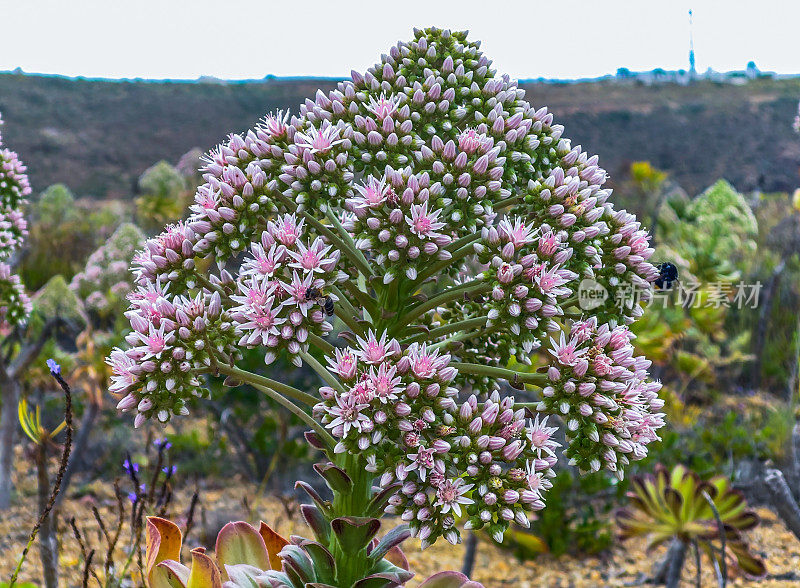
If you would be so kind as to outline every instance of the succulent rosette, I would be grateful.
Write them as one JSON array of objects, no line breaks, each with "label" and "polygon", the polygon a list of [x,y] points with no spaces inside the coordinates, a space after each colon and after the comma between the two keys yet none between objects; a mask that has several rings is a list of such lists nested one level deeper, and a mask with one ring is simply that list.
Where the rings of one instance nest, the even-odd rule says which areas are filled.
[{"label": "succulent rosette", "polygon": [[[185,412],[185,398],[202,393],[199,376],[205,372],[225,375],[229,384],[245,383],[275,399],[313,428],[308,440],[328,457],[317,469],[334,495],[331,502],[302,482],[314,502],[302,511],[320,543],[344,571],[335,585],[358,585],[354,570],[373,569],[367,547],[377,528],[372,521],[384,511],[400,515],[410,532],[427,545],[442,537],[457,543],[461,522],[471,529],[486,528],[498,540],[511,522],[527,525],[530,512],[543,508],[559,445],[552,439],[558,426],[568,429],[567,456],[584,471],[606,468],[621,476],[628,461],[642,457],[663,421],[657,385],[648,381],[646,359],[633,357],[627,326],[642,313],[639,301],[616,303],[625,288],[647,289],[656,275],[646,232],[631,214],[613,209],[598,160],[571,144],[546,108],[532,107],[514,81],[496,75],[489,60],[464,33],[435,29],[417,30],[412,41],[397,43],[374,67],[301,104],[298,115],[278,111],[244,134],[234,134],[207,156],[201,185],[187,219],[149,241],[134,261],[139,289],[131,296],[129,350],[117,350],[111,358],[122,409],[137,409],[137,425],[152,416],[162,421]],[[263,349],[266,365],[282,354],[318,373],[324,384],[313,395],[235,365],[240,348]],[[603,306],[584,313],[578,306],[578,284],[589,278],[612,293]],[[521,403],[499,392],[504,382],[540,395],[541,402]],[[304,555],[284,559],[284,572],[295,567]],[[532,360],[550,370],[531,373]]]}]

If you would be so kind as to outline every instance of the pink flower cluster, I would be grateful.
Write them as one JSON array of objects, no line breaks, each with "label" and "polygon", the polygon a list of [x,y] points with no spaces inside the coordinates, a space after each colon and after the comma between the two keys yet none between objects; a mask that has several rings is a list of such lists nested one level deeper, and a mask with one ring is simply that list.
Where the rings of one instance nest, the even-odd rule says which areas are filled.
[{"label": "pink flower cluster", "polygon": [[387,167],[390,176],[377,179],[371,175],[364,185],[356,185],[357,195],[346,202],[353,214],[351,221],[344,226],[355,235],[356,247],[370,253],[378,266],[384,268],[383,283],[387,284],[404,275],[410,280],[416,280],[419,267],[423,267],[433,260],[447,260],[452,255],[444,248],[452,242],[452,237],[441,232],[446,226],[441,217],[443,211],[433,206],[431,186],[428,174],[406,176]]},{"label": "pink flower cluster", "polygon": [[240,335],[239,346],[266,348],[265,363],[272,363],[281,349],[287,349],[297,366],[303,363],[297,353],[308,350],[308,334],[325,335],[332,329],[322,308],[328,296],[335,302],[339,298],[326,292],[326,288],[347,277],[336,269],[340,254],[318,237],[311,242],[305,241],[303,221],[297,221],[295,215],[284,215],[273,221],[269,221],[259,243],[252,244],[249,256],[243,261],[236,284],[239,293],[230,297],[236,304],[231,310],[231,316]]},{"label": "pink flower cluster", "polygon": [[236,358],[238,353],[235,347],[235,328],[228,313],[223,310],[220,293],[169,297],[166,288],[158,281],[139,287],[130,294],[131,308],[126,314],[134,331],[126,336],[127,350],[115,349],[107,360],[113,371],[110,392],[122,398],[117,405],[118,410],[136,412],[134,423],[137,428],[147,419],[154,417],[161,422],[166,422],[174,415],[187,415],[186,400],[193,396],[205,396],[208,392],[202,387],[199,377],[203,371],[210,371],[218,357]]},{"label": "pink flower cluster", "polygon": [[147,240],[144,248],[133,257],[133,266],[137,284],[144,286],[159,281],[166,285],[171,285],[173,291],[178,292],[193,288],[197,285],[196,281],[195,266],[195,244],[197,235],[187,222],[180,222],[166,226],[164,232],[153,238]]},{"label": "pink flower cluster", "polygon": [[[461,305],[468,314],[486,313],[489,333],[475,341],[460,355],[491,364],[505,366],[511,357],[524,364],[530,364],[530,354],[540,348],[548,333],[562,328],[555,320],[563,316],[562,303],[572,292],[572,284],[578,275],[567,267],[574,250],[560,241],[558,235],[550,231],[542,232],[528,221],[515,217],[502,219],[496,226],[483,229],[481,242],[476,245],[479,260],[485,264],[484,279],[493,287],[485,299]],[[487,350],[485,346],[487,339],[491,342]]]},{"label": "pink flower cluster", "polygon": [[[524,214],[540,227],[543,233],[551,232],[561,241],[574,250],[574,266],[585,268],[579,277],[592,279],[600,283],[610,294],[605,303],[593,311],[603,320],[620,320],[629,324],[643,312],[637,301],[648,301],[650,285],[658,275],[657,269],[648,261],[654,251],[649,246],[649,236],[632,215],[624,211],[615,211],[612,204],[607,201],[610,191],[601,188],[606,179],[606,172],[597,165],[597,156],[590,157],[577,146],[572,149],[568,140],[560,138],[562,127],[553,124],[549,136],[551,144],[556,141],[557,165],[545,176],[532,182],[522,204],[512,207],[515,213]],[[536,125],[544,129],[552,124],[553,117],[545,107],[535,112]],[[638,298],[633,295],[634,288],[642,295]],[[628,303],[620,305],[621,298]]]},{"label": "pink flower cluster", "polygon": [[657,396],[662,384],[649,381],[647,372],[652,362],[641,356],[635,356],[631,341],[634,336],[626,326],[600,325],[595,317],[585,320],[573,322],[568,339],[562,332],[559,341],[553,340],[549,351],[553,359],[548,371],[548,385],[543,389],[538,411],[559,415],[566,425],[566,432],[569,443],[565,453],[572,463],[584,471],[597,471],[604,468],[613,472],[621,479],[624,465],[647,456],[647,444],[659,439],[656,431],[664,425],[664,414],[659,412],[665,402]]},{"label": "pink flower cluster", "polygon": [[335,451],[356,453],[366,458],[368,470],[377,474],[384,489],[396,483],[399,489],[391,500],[388,512],[399,514],[426,546],[442,535],[453,544],[461,540],[454,518],[463,514],[469,517],[469,528],[477,529],[485,526],[499,538],[512,520],[527,526],[529,512],[544,508],[543,492],[552,485],[549,481],[556,458],[553,451],[558,445],[551,438],[555,430],[537,419],[526,426],[523,409],[515,410],[513,397],[501,398],[496,393],[480,406],[474,395],[461,405],[457,403],[458,390],[452,386],[457,374],[449,355],[423,344],[414,343],[403,350],[396,340],[370,332],[367,339],[359,339],[357,348],[337,349],[329,360],[330,370],[339,377],[342,385],[321,387],[323,401],[315,407],[315,413],[338,441]]},{"label": "pink flower cluster", "polygon": [[[19,159],[16,153],[2,147],[2,139],[0,135],[0,334],[6,335],[15,325],[24,324],[31,309],[31,304],[18,277],[12,274],[10,266],[2,260],[8,259],[19,249],[27,235],[27,225],[22,210],[31,191],[25,167]],[[0,127],[3,120],[0,116]]]}]

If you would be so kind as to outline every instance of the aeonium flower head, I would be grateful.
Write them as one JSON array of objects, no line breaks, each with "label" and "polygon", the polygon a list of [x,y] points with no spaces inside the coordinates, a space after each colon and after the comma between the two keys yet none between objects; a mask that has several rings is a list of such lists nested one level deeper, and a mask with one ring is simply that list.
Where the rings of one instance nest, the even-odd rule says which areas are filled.
[{"label": "aeonium flower head", "polygon": [[[647,233],[631,213],[614,210],[598,159],[571,145],[547,108],[532,106],[512,79],[496,74],[489,59],[462,33],[429,28],[391,49],[375,67],[305,101],[293,117],[280,112],[249,131],[232,135],[208,154],[190,217],[149,241],[135,262],[140,290],[131,297],[129,348],[112,352],[114,392],[120,396],[120,408],[137,412],[136,424],[152,417],[163,420],[185,411],[186,397],[202,394],[199,375],[216,370],[231,372],[241,348],[258,347],[269,364],[284,354],[296,365],[305,362],[325,380],[313,411],[316,432],[335,454],[348,453],[393,492],[389,506],[427,546],[439,537],[458,542],[457,514],[499,539],[512,520],[526,526],[530,513],[542,508],[556,461],[555,421],[545,416],[559,414],[567,430],[566,455],[582,471],[605,468],[621,474],[626,462],[642,457],[663,422],[657,384],[647,380],[648,361],[633,354],[626,326],[643,312],[639,304],[614,305],[622,288],[646,286],[655,276]],[[598,280],[613,295],[585,320],[575,321],[574,293],[582,279]],[[512,397],[498,392],[504,378],[515,388],[542,384],[541,416],[529,421]],[[516,365],[532,364],[534,352],[548,360],[547,380]],[[342,339],[323,340],[335,327]]]}]

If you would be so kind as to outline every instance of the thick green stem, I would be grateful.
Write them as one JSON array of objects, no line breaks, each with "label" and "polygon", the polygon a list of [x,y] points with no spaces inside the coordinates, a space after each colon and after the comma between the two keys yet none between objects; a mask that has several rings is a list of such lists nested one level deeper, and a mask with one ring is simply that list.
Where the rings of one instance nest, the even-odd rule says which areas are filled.
[{"label": "thick green stem", "polygon": [[499,329],[496,325],[489,328],[483,328],[470,331],[465,331],[457,334],[445,340],[430,345],[429,348],[434,349],[443,348],[452,343],[471,339],[475,337],[487,335]]},{"label": "thick green stem", "polygon": [[336,286],[331,286],[329,289],[332,294],[339,298],[338,304],[342,306],[345,311],[349,313],[353,318],[359,319],[361,315],[352,304],[349,298],[342,293]]},{"label": "thick green stem", "polygon": [[312,333],[309,333],[308,338],[309,343],[310,343],[319,349],[326,354],[332,354],[335,348],[332,344],[318,336]]},{"label": "thick green stem", "polygon": [[221,286],[212,284],[207,278],[199,272],[195,272],[195,276],[198,281],[200,285],[212,292],[218,292],[225,300],[230,300],[228,295],[225,291]]},{"label": "thick green stem", "polygon": [[354,333],[358,335],[364,335],[364,330],[362,326],[351,316],[345,311],[341,311],[337,309],[335,312],[336,316],[341,319],[350,330]]},{"label": "thick green stem", "polygon": [[495,210],[521,202],[522,198],[519,196],[513,196],[494,203],[493,208]]},{"label": "thick green stem", "polygon": [[348,244],[363,263],[363,265],[371,270],[369,263],[363,253],[357,247],[350,234],[343,226],[330,207],[326,207],[326,216],[337,230],[341,236],[343,241]]},{"label": "thick green stem", "polygon": [[449,245],[445,248],[452,253],[460,249],[464,246],[468,244],[472,244],[477,241],[481,239],[481,234],[479,230],[477,232],[469,234],[454,241]]},{"label": "thick green stem", "polygon": [[474,249],[473,244],[471,241],[454,251],[449,259],[439,261],[435,264],[427,268],[419,274],[413,285],[411,290],[413,291],[420,287],[425,280],[439,273],[443,270],[469,255],[474,254]]},{"label": "thick green stem", "polygon": [[[335,491],[331,507],[334,518],[341,517],[365,517],[367,505],[371,502],[373,475],[365,469],[366,464],[360,456],[346,452],[335,456],[334,461],[336,465],[347,473],[353,483],[351,492],[343,493]],[[337,586],[343,587],[349,587],[368,573],[370,564],[365,548],[356,553],[344,553],[335,536],[332,532],[328,547],[335,560],[337,569]]]},{"label": "thick green stem", "polygon": [[[365,292],[358,288],[358,286],[350,281],[343,282],[343,284],[349,294],[372,316],[377,315],[377,308],[375,299],[370,296]],[[335,293],[339,291],[335,286],[331,290]],[[356,312],[354,316],[359,316],[360,313]],[[344,296],[340,296],[340,298],[345,298]],[[337,294],[338,297],[341,294]]]}]

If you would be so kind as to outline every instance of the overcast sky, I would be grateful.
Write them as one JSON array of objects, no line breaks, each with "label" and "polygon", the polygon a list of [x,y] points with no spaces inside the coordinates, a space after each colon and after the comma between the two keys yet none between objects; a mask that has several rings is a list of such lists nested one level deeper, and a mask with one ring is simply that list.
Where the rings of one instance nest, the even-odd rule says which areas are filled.
[{"label": "overcast sky", "polygon": [[261,78],[267,75],[343,76],[353,69],[364,70],[399,39],[410,39],[413,26],[435,26],[469,30],[501,72],[516,78],[579,78],[614,73],[619,66],[637,70],[688,68],[689,29],[688,10],[693,8],[695,49],[698,71],[742,69],[752,59],[762,70],[800,74],[800,3],[796,0],[643,0],[545,1],[463,0],[456,2],[432,0],[357,1],[353,0],[218,0],[214,1],[134,0],[0,0],[0,71],[21,68],[27,72],[114,78],[193,79],[204,75],[230,79]]}]

